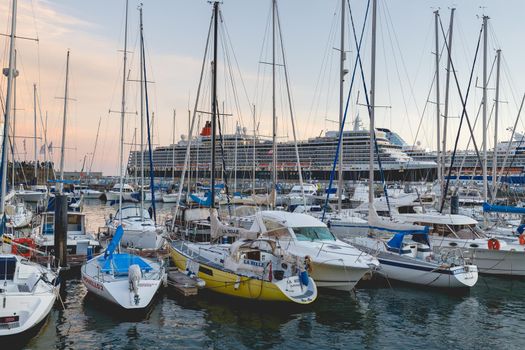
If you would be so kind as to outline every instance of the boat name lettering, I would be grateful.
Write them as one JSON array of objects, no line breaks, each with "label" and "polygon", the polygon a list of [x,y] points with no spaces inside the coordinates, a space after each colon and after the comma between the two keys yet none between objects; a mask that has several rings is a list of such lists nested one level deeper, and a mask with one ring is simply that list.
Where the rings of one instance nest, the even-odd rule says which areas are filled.
[{"label": "boat name lettering", "polygon": [[98,289],[102,291],[104,290],[103,285],[100,284],[84,276],[83,279],[85,282],[94,288]]}]

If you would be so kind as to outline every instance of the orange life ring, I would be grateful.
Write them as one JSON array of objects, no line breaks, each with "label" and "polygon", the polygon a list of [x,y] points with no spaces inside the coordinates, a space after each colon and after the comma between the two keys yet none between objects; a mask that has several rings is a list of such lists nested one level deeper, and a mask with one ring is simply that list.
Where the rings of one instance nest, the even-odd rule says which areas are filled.
[{"label": "orange life ring", "polygon": [[521,245],[525,245],[525,233],[523,233],[519,235],[519,244]]},{"label": "orange life ring", "polygon": [[30,238],[16,238],[11,241],[15,244],[13,244],[11,250],[13,254],[21,256],[25,258],[31,258],[33,250],[35,249],[35,241]]},{"label": "orange life ring", "polygon": [[495,238],[490,238],[487,243],[489,251],[490,250],[499,250],[500,248],[500,242]]}]

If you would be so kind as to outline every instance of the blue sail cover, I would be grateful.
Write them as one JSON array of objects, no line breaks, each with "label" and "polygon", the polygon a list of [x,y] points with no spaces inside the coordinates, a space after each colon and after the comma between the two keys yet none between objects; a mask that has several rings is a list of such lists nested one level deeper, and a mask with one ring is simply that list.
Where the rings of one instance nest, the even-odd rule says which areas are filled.
[{"label": "blue sail cover", "polygon": [[406,235],[412,235],[412,239],[416,242],[426,244],[430,246],[430,242],[427,233],[421,233],[415,234],[411,232],[401,232],[394,234],[394,235],[387,243],[388,246],[399,250],[401,249],[403,244],[403,240]]},{"label": "blue sail cover", "polygon": [[483,205],[483,211],[486,212],[510,213],[513,214],[521,214],[525,215],[525,208],[512,206],[493,205],[489,205],[491,204],[485,202]]},{"label": "blue sail cover", "polygon": [[123,225],[119,225],[111,241],[107,247],[104,255],[104,259],[106,259],[109,255],[109,260],[111,260],[113,256],[114,250],[118,247],[119,243],[122,238],[124,232],[122,226]]},{"label": "blue sail cover", "polygon": [[202,206],[206,207],[210,207],[212,202],[211,193],[211,191],[207,191],[205,194],[205,198],[204,200],[200,198],[193,194],[190,195],[190,198],[199,205]]}]

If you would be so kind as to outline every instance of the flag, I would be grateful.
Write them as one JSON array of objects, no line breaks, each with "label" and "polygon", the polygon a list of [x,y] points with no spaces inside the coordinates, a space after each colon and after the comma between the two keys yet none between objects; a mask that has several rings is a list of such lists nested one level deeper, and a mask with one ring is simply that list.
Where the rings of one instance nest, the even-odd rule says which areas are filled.
[{"label": "flag", "polygon": [[23,143],[24,154],[25,152],[26,154],[26,141],[24,138]]},{"label": "flag", "polygon": [[48,146],[48,153],[53,153],[53,143],[51,142]]},{"label": "flag", "polygon": [[42,145],[40,149],[40,152],[39,153],[43,155],[44,153],[45,155],[45,145]]}]

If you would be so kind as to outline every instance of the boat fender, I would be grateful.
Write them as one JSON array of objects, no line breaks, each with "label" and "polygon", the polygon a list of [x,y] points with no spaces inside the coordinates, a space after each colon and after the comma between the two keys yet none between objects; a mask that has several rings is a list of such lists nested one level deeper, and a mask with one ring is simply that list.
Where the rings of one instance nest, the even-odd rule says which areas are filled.
[{"label": "boat fender", "polygon": [[305,286],[308,286],[309,282],[309,278],[308,273],[306,270],[299,272],[299,279],[301,284]]},{"label": "boat fender", "polygon": [[489,251],[490,250],[499,250],[500,248],[500,242],[495,238],[490,238],[487,243]]},{"label": "boat fender", "polygon": [[129,284],[129,290],[134,293],[134,301],[136,305],[138,304],[140,299],[138,293],[138,287],[140,280],[142,276],[140,267],[136,264],[132,264],[134,265],[129,266],[128,274]]},{"label": "boat fender", "polygon": [[305,258],[304,264],[306,271],[310,274],[311,274],[313,270],[313,266],[311,257],[308,255],[306,255]]},{"label": "boat fender", "polygon": [[525,245],[525,233],[521,233],[523,234],[520,234],[519,239],[519,244],[521,245]]},{"label": "boat fender", "polygon": [[272,263],[271,261],[268,263],[269,267],[268,265],[269,270],[268,279],[271,283],[273,279],[273,274]]}]

